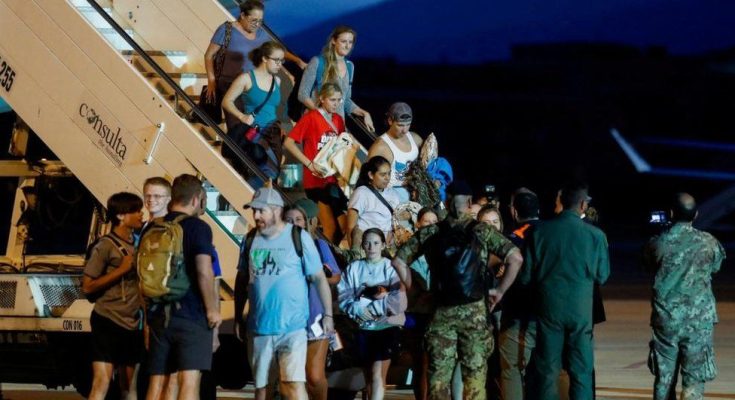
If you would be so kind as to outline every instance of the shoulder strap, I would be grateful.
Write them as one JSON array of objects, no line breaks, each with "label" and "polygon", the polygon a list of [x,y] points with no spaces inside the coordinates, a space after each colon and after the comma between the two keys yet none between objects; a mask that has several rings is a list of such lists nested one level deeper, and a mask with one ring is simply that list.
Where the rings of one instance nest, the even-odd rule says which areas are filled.
[{"label": "shoulder strap", "polygon": [[232,33],[232,22],[230,21],[226,21],[225,24],[225,36],[224,40],[223,45],[222,47],[226,50],[227,50],[230,44]]},{"label": "shoulder strap", "polygon": [[294,246],[296,252],[300,259],[302,268],[302,272],[305,278],[306,276],[305,263],[303,255],[303,244],[301,238],[302,227],[301,228],[293,224],[291,233],[292,235],[292,239]]},{"label": "shoulder strap", "polygon": [[191,216],[185,214],[177,216],[171,221],[178,224],[179,223],[185,219],[190,218]]},{"label": "shoulder strap", "polygon": [[347,67],[349,83],[350,87],[351,86],[353,82],[354,70],[354,64],[350,61],[346,59],[345,58],[345,62]]},{"label": "shoulder strap", "polygon": [[371,186],[369,185],[365,185],[388,209],[392,215],[394,211],[392,207],[382,195],[381,193]]},{"label": "shoulder strap", "polygon": [[292,227],[292,238],[297,255],[301,258],[303,257],[303,244],[301,238],[301,234],[302,228],[298,226],[294,225]]},{"label": "shoulder strap", "polygon": [[236,269],[246,271],[249,269],[249,251],[252,247],[253,242],[258,229],[251,229],[246,235],[241,242],[240,251],[240,258]]},{"label": "shoulder strap", "polygon": [[341,133],[336,127],[331,119],[327,118],[327,116],[323,113],[321,108],[318,108],[317,110],[322,117],[333,130],[335,133],[335,134],[339,135]]},{"label": "shoulder strap", "polygon": [[246,236],[244,243],[245,245],[245,249],[248,250],[252,247],[252,244],[256,235],[257,231],[257,229],[252,229]]},{"label": "shoulder strap", "polygon": [[218,80],[222,72],[225,61],[227,50],[230,44],[232,32],[232,23],[228,20],[225,24],[225,35],[224,39],[223,44],[220,48],[215,55],[214,60],[214,64],[215,78]]},{"label": "shoulder strap", "polygon": [[325,66],[323,65],[325,64],[323,56],[321,54],[317,56],[317,66],[316,77],[313,85],[311,91],[312,93],[316,93],[317,98],[319,89],[320,90],[322,83]]},{"label": "shoulder strap", "polygon": [[124,256],[129,252],[125,246],[114,234],[110,233],[102,237],[102,239],[106,238],[113,242],[113,243],[121,254]]},{"label": "shoulder strap", "polygon": [[[270,98],[273,92],[275,84],[276,78],[275,76],[272,76],[272,79],[270,87],[268,92],[263,102],[253,110],[252,114],[253,116],[257,115],[259,111],[263,108]],[[256,84],[254,72],[252,76],[253,80],[252,85],[258,85]]]}]

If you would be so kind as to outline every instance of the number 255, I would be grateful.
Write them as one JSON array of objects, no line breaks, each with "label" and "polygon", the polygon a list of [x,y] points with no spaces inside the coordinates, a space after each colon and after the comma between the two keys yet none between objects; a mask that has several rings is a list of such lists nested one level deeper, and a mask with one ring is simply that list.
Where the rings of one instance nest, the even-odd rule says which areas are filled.
[{"label": "number 255", "polygon": [[15,73],[9,65],[8,65],[4,60],[0,66],[0,86],[4,87],[6,91],[10,92],[14,79]]}]

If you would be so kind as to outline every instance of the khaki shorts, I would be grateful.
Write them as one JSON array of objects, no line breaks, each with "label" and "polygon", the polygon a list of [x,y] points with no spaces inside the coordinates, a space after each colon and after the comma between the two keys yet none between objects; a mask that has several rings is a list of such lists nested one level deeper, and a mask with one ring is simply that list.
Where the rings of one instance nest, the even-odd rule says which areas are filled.
[{"label": "khaki shorts", "polygon": [[307,347],[307,336],[305,328],[280,335],[248,335],[248,351],[256,389],[267,386],[270,371],[278,371],[281,382],[306,382],[305,374]]}]

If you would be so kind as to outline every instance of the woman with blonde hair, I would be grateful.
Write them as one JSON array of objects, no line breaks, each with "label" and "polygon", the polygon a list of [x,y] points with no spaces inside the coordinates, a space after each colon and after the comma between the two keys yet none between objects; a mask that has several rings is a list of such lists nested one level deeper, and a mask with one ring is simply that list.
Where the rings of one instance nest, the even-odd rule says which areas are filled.
[{"label": "woman with blonde hair", "polygon": [[354,76],[354,64],[346,58],[353,49],[356,33],[352,28],[345,26],[337,26],[330,35],[323,49],[321,54],[312,58],[304,71],[298,92],[298,100],[311,110],[318,108],[318,98],[322,85],[328,82],[336,83],[341,89],[344,100],[342,105],[337,112],[344,118],[347,113],[362,117],[365,124],[372,133],[374,129],[373,122],[369,113],[353,102],[351,98],[352,83]]},{"label": "woman with blonde hair", "polygon": [[[339,187],[335,176],[324,177],[321,170],[317,169],[313,162],[321,149],[330,139],[345,131],[345,124],[343,118],[337,113],[343,102],[343,94],[341,89],[337,84],[329,82],[322,85],[319,94],[319,107],[305,113],[291,131],[284,142],[284,148],[303,164],[303,183],[306,196],[311,200],[320,204],[319,220],[324,230],[325,236],[330,240],[338,239],[346,224],[347,198]],[[303,152],[299,147],[296,143],[303,145]]]}]

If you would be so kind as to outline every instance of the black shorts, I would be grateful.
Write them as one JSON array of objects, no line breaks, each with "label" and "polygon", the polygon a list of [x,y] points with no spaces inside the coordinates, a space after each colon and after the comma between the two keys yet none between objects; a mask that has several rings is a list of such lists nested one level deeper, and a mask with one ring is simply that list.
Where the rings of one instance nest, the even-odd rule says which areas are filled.
[{"label": "black shorts", "polygon": [[93,311],[90,318],[90,323],[92,335],[92,360],[110,363],[116,365],[122,365],[131,366],[139,363],[142,357],[144,347],[142,331],[138,330],[129,330],[117,324],[111,320]]},{"label": "black shorts", "polygon": [[393,327],[387,329],[372,331],[374,330],[359,330],[356,335],[356,341],[358,356],[361,362],[366,363],[371,363],[377,361],[389,360],[399,353],[400,347],[400,335],[401,331],[399,327]]},{"label": "black shorts", "polygon": [[194,320],[178,317],[171,317],[167,327],[163,317],[149,318],[150,333],[149,340],[150,348],[148,362],[151,375],[159,375],[168,374],[178,371],[192,370],[207,371],[211,369],[213,344],[213,330],[208,327],[206,320]]},{"label": "black shorts", "polygon": [[335,218],[347,212],[347,206],[348,200],[339,186],[333,183],[332,183],[323,188],[312,188],[304,190],[307,197],[311,200],[318,203],[319,202],[326,204],[330,207]]}]

